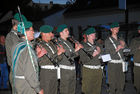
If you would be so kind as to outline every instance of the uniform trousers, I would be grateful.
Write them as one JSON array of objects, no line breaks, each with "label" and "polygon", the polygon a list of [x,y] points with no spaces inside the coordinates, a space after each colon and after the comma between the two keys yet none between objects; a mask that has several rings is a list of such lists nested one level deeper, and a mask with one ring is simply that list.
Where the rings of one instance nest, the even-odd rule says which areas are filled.
[{"label": "uniform trousers", "polygon": [[136,66],[134,66],[134,84],[137,90],[137,93],[140,94],[140,67]]},{"label": "uniform trousers", "polygon": [[125,75],[123,71],[122,70],[122,64],[121,63],[117,64],[112,63],[108,63],[108,80],[110,89],[110,93],[113,94],[124,94],[123,89],[124,89],[125,81]]},{"label": "uniform trousers", "polygon": [[82,68],[82,92],[85,94],[100,94],[101,92],[102,77],[102,69],[91,69],[83,67]]},{"label": "uniform trousers", "polygon": [[50,70],[52,69],[41,69],[40,72],[40,83],[41,87],[44,91],[44,94],[57,94],[57,88],[58,84],[57,77],[57,70],[55,69]]},{"label": "uniform trousers", "polygon": [[61,73],[60,86],[60,94],[75,94],[76,86],[76,70],[73,70],[61,69]]}]

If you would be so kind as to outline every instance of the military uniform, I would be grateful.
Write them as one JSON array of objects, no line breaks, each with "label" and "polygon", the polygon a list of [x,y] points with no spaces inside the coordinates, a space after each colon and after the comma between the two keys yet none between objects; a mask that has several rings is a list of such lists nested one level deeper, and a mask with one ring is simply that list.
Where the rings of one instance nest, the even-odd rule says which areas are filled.
[{"label": "military uniform", "polygon": [[139,73],[140,71],[140,48],[139,50],[140,44],[140,37],[137,37],[132,40],[130,45],[131,51],[134,56],[133,55],[134,63],[134,84],[136,87],[138,94],[140,94],[140,79],[139,81],[140,77]]},{"label": "military uniform", "polygon": [[12,64],[11,53],[10,55],[12,48],[12,46],[19,41],[19,36],[18,38],[17,32],[12,29],[8,34],[7,34],[5,43],[6,49],[6,51],[7,55],[6,53],[7,57],[8,65],[11,66]]},{"label": "military uniform", "polygon": [[11,55],[12,47],[15,43],[17,43],[18,40],[19,42],[19,38],[16,31],[12,30],[11,30],[6,37],[5,44],[6,50],[7,60],[8,64],[10,67],[9,79],[10,81],[11,87],[12,85],[12,73],[11,69],[12,65],[12,59]]},{"label": "military uniform", "polygon": [[69,58],[74,59],[72,58],[76,57],[76,54],[74,49],[71,43],[68,41],[63,40],[62,38],[58,38],[59,43],[61,44],[66,51],[65,50],[65,54],[66,55],[62,54],[62,60],[60,62],[61,73],[60,88],[60,93],[63,94],[75,94],[76,82],[76,75],[75,66],[74,62],[70,61]]},{"label": "military uniform", "polygon": [[[17,35],[17,31],[15,31],[15,30],[11,29],[11,31],[7,34],[7,36],[6,36],[6,40],[5,39],[6,55],[7,55],[7,61],[9,66],[12,67],[12,57],[11,57],[12,46],[19,41],[20,38],[18,37],[18,35]],[[20,17],[19,14],[17,13],[14,15],[14,19],[20,22]],[[10,74],[9,75],[10,82],[12,86],[12,74],[10,69]],[[22,15],[23,20],[26,21],[26,18]],[[11,69],[11,68],[10,68]]]},{"label": "military uniform", "polygon": [[33,64],[30,57],[29,50],[25,41],[25,39],[23,42],[19,42],[18,44],[13,46],[12,51],[12,69],[13,75],[12,73],[13,77],[13,93],[20,94],[34,94],[39,93],[41,89],[40,88],[40,84],[38,76],[38,71],[39,73],[38,66],[37,58],[35,54],[35,53],[32,48],[32,44],[30,43],[29,43],[32,56],[33,62]]},{"label": "military uniform", "polygon": [[41,44],[41,46],[45,48],[47,51],[47,55],[45,55],[39,59],[39,64],[41,69],[40,72],[40,80],[41,88],[43,88],[45,94],[57,94],[57,88],[58,84],[57,79],[58,81],[57,74],[58,76],[57,71],[58,66],[53,64],[53,62],[55,63],[59,63],[61,59],[61,56],[57,56],[57,48],[55,44],[54,46],[54,43],[50,41],[48,43],[44,41],[43,41],[39,43]]},{"label": "military uniform", "polygon": [[[120,50],[119,51],[119,52],[121,56],[121,58],[119,56],[117,52],[116,51],[115,47],[113,45],[115,44],[116,46],[120,45],[120,41],[119,37],[118,40],[117,40],[112,37],[110,37],[106,39],[105,42],[105,47],[106,53],[110,54],[111,56],[112,61],[108,62],[108,81],[110,88],[110,90],[111,94],[121,94],[123,93],[123,91],[125,83],[125,75],[122,69],[122,61],[120,59],[122,58],[123,60],[124,56],[123,58],[123,53],[122,49]],[[111,40],[114,42],[113,44],[111,41]],[[115,92],[116,90],[116,93]]]},{"label": "military uniform", "polygon": [[[86,42],[84,42],[82,43],[84,47],[83,50],[79,51],[81,52],[80,55],[80,59],[83,65],[82,70],[82,92],[85,94],[100,94],[101,92],[102,76],[102,69],[99,59],[98,60],[99,55],[96,55],[94,58],[93,55],[92,55],[96,49],[97,44],[96,46],[94,42],[94,44],[92,44],[88,41]],[[87,35],[89,35],[95,33],[95,29],[94,28],[90,28],[86,30],[85,33]]]},{"label": "military uniform", "polygon": [[[30,41],[33,39],[33,33],[35,33],[31,30],[33,29],[32,27],[32,23],[28,21],[24,24],[26,30],[30,33],[27,33],[26,34],[28,34],[27,37],[28,39],[29,38],[29,39],[28,43],[27,40],[23,39],[26,37],[22,37],[20,41],[16,44],[13,45],[12,50],[12,54],[11,52],[12,58],[12,74],[13,78],[12,80],[13,86],[12,84],[13,88],[12,90],[13,94],[35,94],[40,92],[41,90],[41,94],[43,92],[40,88],[40,84],[38,75],[39,71],[39,69],[37,59],[38,59],[32,47],[33,47],[32,43]],[[31,38],[28,37],[29,35],[29,34],[31,34],[30,36],[32,36]],[[25,32],[21,32],[23,35],[26,31]]]}]

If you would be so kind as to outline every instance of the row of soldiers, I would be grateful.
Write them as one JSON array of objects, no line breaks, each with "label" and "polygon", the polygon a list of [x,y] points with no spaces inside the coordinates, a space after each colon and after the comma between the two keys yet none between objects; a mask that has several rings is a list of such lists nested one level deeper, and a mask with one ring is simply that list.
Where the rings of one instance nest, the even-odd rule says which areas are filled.
[{"label": "row of soldiers", "polygon": [[[16,13],[12,21],[13,26],[11,30],[6,37],[6,49],[8,64],[11,68],[10,77],[9,75],[13,94],[37,94],[35,93],[42,94],[75,94],[76,84],[75,57],[79,57],[80,64],[82,65],[82,92],[85,94],[101,94],[102,75],[103,67],[100,62],[99,57],[101,57],[101,52],[102,50],[95,41],[96,37],[96,31],[93,26],[89,28],[84,32],[86,39],[80,43],[74,39],[69,37],[70,32],[68,28],[65,24],[58,26],[56,31],[60,36],[56,38],[53,33],[54,29],[51,25],[44,25],[40,27],[40,35],[41,39],[34,41],[34,31],[32,22],[28,21],[25,16],[20,14]],[[111,27],[110,32],[111,30],[112,35],[105,40],[105,49],[107,54],[110,54],[111,59],[108,63],[108,78],[110,89],[110,94],[123,94],[123,91],[125,83],[125,76],[124,71],[125,63],[123,54],[123,50],[126,46],[125,42],[120,38],[117,35],[119,31],[119,23],[112,23],[110,27]],[[140,49],[140,38],[138,38],[133,41],[131,46],[134,57],[135,67],[134,71],[136,79],[134,81],[137,88],[138,93],[140,93],[140,83],[138,79],[139,72],[140,68],[140,61],[139,57]]]}]

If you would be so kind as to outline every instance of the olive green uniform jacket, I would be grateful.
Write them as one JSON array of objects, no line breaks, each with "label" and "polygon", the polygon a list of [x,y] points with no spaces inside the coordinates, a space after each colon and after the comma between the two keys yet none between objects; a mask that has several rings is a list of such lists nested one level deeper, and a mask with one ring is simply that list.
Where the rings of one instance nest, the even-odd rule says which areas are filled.
[{"label": "olive green uniform jacket", "polygon": [[[7,60],[8,64],[10,67],[11,69],[12,61],[11,53],[12,49],[12,46],[19,41],[19,36],[18,38],[17,32],[12,29],[7,35],[6,37],[5,44],[6,50]],[[12,73],[10,69],[10,71],[9,78],[11,86],[12,86]]]},{"label": "olive green uniform jacket", "polygon": [[[123,92],[123,90],[125,82],[125,75],[122,70],[122,63],[115,64],[110,62],[108,62],[108,80],[110,88],[110,90],[111,94],[115,94],[115,89],[117,94],[122,94]],[[109,38],[108,37],[105,41],[105,49],[106,53],[111,55],[111,59],[114,60],[120,60],[120,58],[117,52],[116,51],[116,50]],[[117,40],[112,37],[109,37],[115,42],[113,43],[117,46],[120,45],[120,40],[118,37],[118,40]],[[119,50],[119,52],[122,58],[124,58],[123,54],[123,50],[121,50],[123,49]]]},{"label": "olive green uniform jacket", "polygon": [[58,38],[59,43],[61,44],[66,51],[65,50],[65,54],[62,55],[62,59],[60,63],[60,68],[62,64],[62,66],[72,67],[69,69],[65,68],[61,68],[61,73],[60,88],[60,93],[63,94],[75,94],[76,82],[76,76],[75,65],[74,63],[69,61],[68,58],[75,59],[73,58],[77,56],[75,55],[79,53],[76,52],[75,54],[75,51],[73,47],[72,43],[71,43],[68,41],[63,40],[62,38]]},{"label": "olive green uniform jacket", "polygon": [[[54,46],[54,43],[50,41],[47,43],[45,41],[41,41],[43,42],[40,42],[41,46],[45,48],[47,52],[47,55],[42,56],[44,57],[39,58],[39,64],[41,69],[40,70],[40,80],[41,88],[43,88],[44,92],[44,94],[57,94],[57,88],[58,84],[57,79],[58,81],[57,74],[57,68],[56,68],[57,66],[53,64],[53,62],[59,64],[60,60],[62,59],[60,54],[60,56],[57,55],[57,49],[55,44]],[[45,67],[49,66],[56,67],[53,69],[44,68],[45,65]]]},{"label": "olive green uniform jacket", "polygon": [[12,30],[7,34],[5,42],[6,52],[8,64],[10,67],[12,64],[12,57],[11,56],[12,46],[19,41],[19,38],[16,31]]},{"label": "olive green uniform jacket", "polygon": [[[99,55],[98,55],[94,57],[92,55],[96,48],[97,45],[94,45],[88,42],[84,43],[82,43],[84,47],[82,52],[81,50],[80,53],[81,51],[80,55],[80,59],[83,65],[82,70],[82,92],[85,94],[100,94],[101,92],[102,75],[102,71],[101,66],[99,59],[98,60]],[[96,69],[97,68],[89,68],[84,65],[93,66],[100,66]],[[95,49],[94,48],[95,46]]]},{"label": "olive green uniform jacket", "polygon": [[140,37],[138,37],[134,38],[131,42],[130,47],[131,48],[131,52],[134,56],[133,55],[134,63],[134,85],[136,86],[138,94],[139,92],[140,94],[140,79],[139,81],[140,77],[140,66],[135,65],[137,64],[135,63],[138,63],[140,65],[140,48],[139,50],[140,44]]},{"label": "olive green uniform jacket", "polygon": [[23,40],[17,43],[17,44],[13,46],[12,51],[12,55],[11,53],[12,59],[12,69],[13,75],[12,73],[13,77],[13,94],[34,94],[39,93],[41,89],[40,88],[40,84],[38,75],[39,71],[39,69],[36,55],[33,49],[32,48],[32,44],[29,42],[30,49],[32,57],[33,62],[32,62],[30,57],[29,50],[28,48],[25,40]]}]

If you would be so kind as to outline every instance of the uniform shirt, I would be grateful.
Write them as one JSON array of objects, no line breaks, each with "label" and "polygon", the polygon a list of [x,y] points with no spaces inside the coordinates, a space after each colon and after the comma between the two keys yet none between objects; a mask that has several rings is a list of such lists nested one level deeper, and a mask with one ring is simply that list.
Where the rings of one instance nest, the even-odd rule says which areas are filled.
[{"label": "uniform shirt", "polygon": [[[30,56],[29,52],[29,49],[28,48],[25,40],[22,40],[17,43],[18,44],[13,45],[12,50],[12,70],[14,73],[13,77],[14,76],[23,76],[25,77],[25,81],[27,81],[27,82],[31,87],[32,88],[38,93],[39,93],[41,89],[40,88],[40,84],[38,76],[39,69],[38,66],[37,57],[33,49],[32,50],[32,45],[29,41],[29,44],[32,56],[33,62],[32,64]],[[22,84],[20,83],[14,83],[17,84]],[[22,78],[21,82],[23,80]]]},{"label": "uniform shirt", "polygon": [[65,50],[65,54],[62,55],[63,58],[60,63],[66,65],[71,65],[71,63],[68,59],[70,58],[74,60],[74,59],[78,54],[78,52],[75,52],[75,50],[71,43],[67,40],[65,41],[64,39],[60,38],[58,38],[59,43],[62,45]]},{"label": "uniform shirt", "polygon": [[134,57],[134,62],[140,63],[140,49],[138,49],[140,46],[140,37],[135,37],[137,38],[132,39],[130,46],[131,50],[131,52],[134,56],[133,59]]},{"label": "uniform shirt", "polygon": [[[111,59],[114,60],[120,60],[120,58],[117,52],[116,51],[116,50],[109,38],[108,37],[105,41],[105,49],[106,53],[111,55]],[[117,48],[119,44],[120,46],[120,40],[122,39],[118,38],[117,40],[112,37],[110,37],[113,41]],[[123,60],[124,57],[123,54],[123,49],[120,49],[119,52]]]},{"label": "uniform shirt", "polygon": [[[54,60],[54,62],[56,62],[57,63],[60,62],[62,58],[60,54],[59,56],[57,55],[57,48],[56,45],[53,42],[49,41],[48,43],[44,41],[42,41],[40,43],[42,47],[44,47],[47,51],[48,56],[47,55],[45,55],[43,57],[39,58],[39,63],[40,65],[53,65],[53,62],[51,60]],[[52,59],[50,60],[50,59]],[[49,56],[49,57],[48,56]]]},{"label": "uniform shirt", "polygon": [[[89,42],[87,42],[83,43],[85,42],[82,43],[84,47],[83,49],[86,53],[86,55],[82,57],[84,60],[83,64],[90,65],[100,65],[100,62],[98,58],[100,56],[98,55],[94,57],[92,55],[96,48],[97,45],[93,44],[92,44]],[[95,49],[94,48],[95,46]]]},{"label": "uniform shirt", "polygon": [[6,60],[6,51],[4,46],[0,44],[0,64],[3,64]]},{"label": "uniform shirt", "polygon": [[5,42],[6,52],[8,65],[11,66],[12,65],[12,61],[11,54],[12,47],[15,43],[19,41],[19,38],[16,32],[17,31],[12,30],[7,34]]}]

